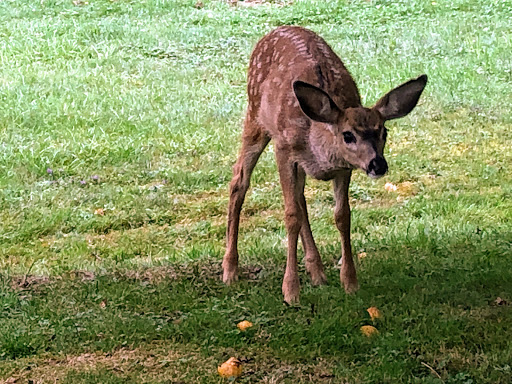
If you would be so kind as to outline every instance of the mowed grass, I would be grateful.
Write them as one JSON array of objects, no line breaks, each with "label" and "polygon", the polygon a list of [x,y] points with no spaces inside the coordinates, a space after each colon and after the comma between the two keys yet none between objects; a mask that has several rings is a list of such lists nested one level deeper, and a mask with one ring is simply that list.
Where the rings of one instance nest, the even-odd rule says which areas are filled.
[{"label": "mowed grass", "polygon": [[[512,272],[512,70],[512,1],[279,1],[233,7],[222,1],[123,1],[2,1],[0,8],[0,382],[118,383],[221,383],[215,367],[232,355],[241,358],[246,370],[239,383],[512,383]],[[357,257],[361,291],[347,297],[338,282],[339,236],[334,223],[331,184],[309,180],[306,189],[313,231],[328,272],[329,286],[312,288],[303,268],[301,306],[283,306],[280,288],[286,249],[281,192],[271,147],[258,163],[243,212],[240,247],[243,272],[240,284],[227,288],[219,281],[231,167],[236,159],[246,100],[245,75],[251,48],[265,33],[282,24],[303,25],[321,34],[340,55],[358,83],[365,104],[370,105],[389,89],[424,72],[430,79],[419,105],[409,117],[390,123],[386,152],[390,174],[377,182],[356,171],[351,186],[353,250]],[[360,325],[374,324],[381,333],[369,340],[360,334]],[[365,309],[377,305],[384,318],[373,324]],[[246,318],[256,325],[247,333],[238,332],[236,323]],[[386,181],[399,186],[396,192],[384,191]]]}]

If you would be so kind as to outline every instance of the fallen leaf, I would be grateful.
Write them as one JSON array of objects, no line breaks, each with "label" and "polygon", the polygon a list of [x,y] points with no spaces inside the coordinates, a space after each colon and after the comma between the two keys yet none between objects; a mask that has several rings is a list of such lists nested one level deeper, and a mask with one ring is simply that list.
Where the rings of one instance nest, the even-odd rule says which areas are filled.
[{"label": "fallen leaf", "polygon": [[384,189],[389,192],[393,192],[397,190],[397,186],[389,182],[388,182],[384,185]]},{"label": "fallen leaf", "polygon": [[238,323],[237,326],[240,331],[245,331],[249,328],[253,327],[253,323],[252,323],[249,321],[245,320]]},{"label": "fallen leaf", "polygon": [[370,325],[364,325],[366,326],[362,326],[360,329],[363,335],[368,336],[366,337],[371,337],[379,334],[379,331],[374,327]]},{"label": "fallen leaf", "polygon": [[105,307],[106,309],[107,304],[107,300],[105,299],[101,301],[100,304],[100,308],[104,309]]},{"label": "fallen leaf", "polygon": [[500,297],[496,297],[498,298],[494,301],[495,305],[501,306],[506,305],[508,304],[506,300],[505,300]]},{"label": "fallen leaf", "polygon": [[361,252],[357,254],[357,256],[359,259],[363,259],[363,258],[367,257],[367,253],[365,252]]},{"label": "fallen leaf", "polygon": [[373,306],[373,307],[368,308],[367,311],[369,314],[372,320],[380,319],[382,317],[381,313],[378,308]]},{"label": "fallen leaf", "polygon": [[99,208],[95,210],[94,213],[95,215],[104,216],[105,212],[104,209],[100,208]]},{"label": "fallen leaf", "polygon": [[233,357],[232,357],[218,367],[218,372],[221,377],[226,378],[234,378],[239,377],[242,373],[242,363],[237,358]]}]

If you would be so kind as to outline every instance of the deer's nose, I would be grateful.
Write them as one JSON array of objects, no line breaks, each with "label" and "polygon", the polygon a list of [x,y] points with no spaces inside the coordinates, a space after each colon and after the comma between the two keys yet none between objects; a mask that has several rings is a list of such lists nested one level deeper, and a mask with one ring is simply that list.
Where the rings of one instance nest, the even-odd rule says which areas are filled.
[{"label": "deer's nose", "polygon": [[367,173],[370,177],[377,178],[382,176],[387,172],[388,168],[387,162],[386,161],[383,157],[379,156],[378,156],[373,159],[370,162],[367,169]]}]

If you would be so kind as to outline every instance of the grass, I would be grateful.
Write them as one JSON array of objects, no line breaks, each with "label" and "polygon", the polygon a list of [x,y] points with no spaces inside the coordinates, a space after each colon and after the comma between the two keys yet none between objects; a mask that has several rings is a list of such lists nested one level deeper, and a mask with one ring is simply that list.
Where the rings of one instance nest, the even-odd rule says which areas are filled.
[{"label": "grass", "polygon": [[[252,6],[231,7],[225,2],[172,0],[75,2],[54,0],[32,2],[9,0],[0,3],[0,382],[16,382],[121,383],[221,382],[215,367],[230,356],[239,356],[246,370],[239,382],[402,383],[510,383],[512,376],[511,312],[512,194],[512,72],[512,2],[508,0],[394,1],[275,1]],[[333,199],[329,183],[309,180],[306,190],[313,230],[327,269],[330,285],[312,289],[303,270],[301,306],[283,306],[280,290],[285,251],[282,200],[272,152],[267,150],[257,166],[244,210],[240,247],[245,276],[236,287],[224,287],[218,279],[223,251],[227,189],[237,152],[245,104],[245,72],[252,46],[267,32],[281,24],[298,24],[319,32],[338,52],[358,83],[365,104],[372,105],[386,90],[424,72],[430,79],[420,104],[409,117],[390,123],[386,153],[391,173],[378,182],[356,172],[351,187],[353,248],[359,257],[360,292],[353,296],[344,295],[338,282],[339,238],[333,222]],[[384,314],[378,338],[366,339],[359,332],[360,325],[373,324],[365,310],[375,304]],[[256,324],[252,332],[240,333],[234,325],[245,317]],[[397,192],[385,192],[384,182],[397,184]]]}]

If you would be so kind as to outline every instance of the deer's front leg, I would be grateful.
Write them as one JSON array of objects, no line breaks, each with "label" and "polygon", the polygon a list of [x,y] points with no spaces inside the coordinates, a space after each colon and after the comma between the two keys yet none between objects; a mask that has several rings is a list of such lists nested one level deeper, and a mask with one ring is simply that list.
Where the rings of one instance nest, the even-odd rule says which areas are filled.
[{"label": "deer's front leg", "polygon": [[327,279],[324,270],[321,258],[313,237],[308,217],[307,205],[304,193],[306,175],[303,169],[298,169],[298,180],[299,204],[302,210],[302,217],[303,221],[300,234],[305,254],[305,261],[306,269],[310,275],[312,284],[315,285],[322,285],[327,283]]},{"label": "deer's front leg", "polygon": [[335,209],[335,219],[336,225],[341,235],[342,261],[340,275],[340,279],[347,293],[352,293],[358,290],[358,284],[354,262],[352,254],[350,235],[350,227],[351,223],[348,191],[350,182],[351,171],[347,170],[339,174],[333,181],[336,204]]},{"label": "deer's front leg", "polygon": [[285,221],[288,237],[287,263],[283,281],[282,290],[284,296],[284,300],[289,304],[296,303],[299,301],[299,296],[300,286],[298,273],[297,250],[298,239],[301,229],[303,223],[302,210],[299,204],[300,190],[298,183],[298,165],[290,161],[288,153],[280,149],[276,148],[276,157],[284,199],[285,211]]}]

